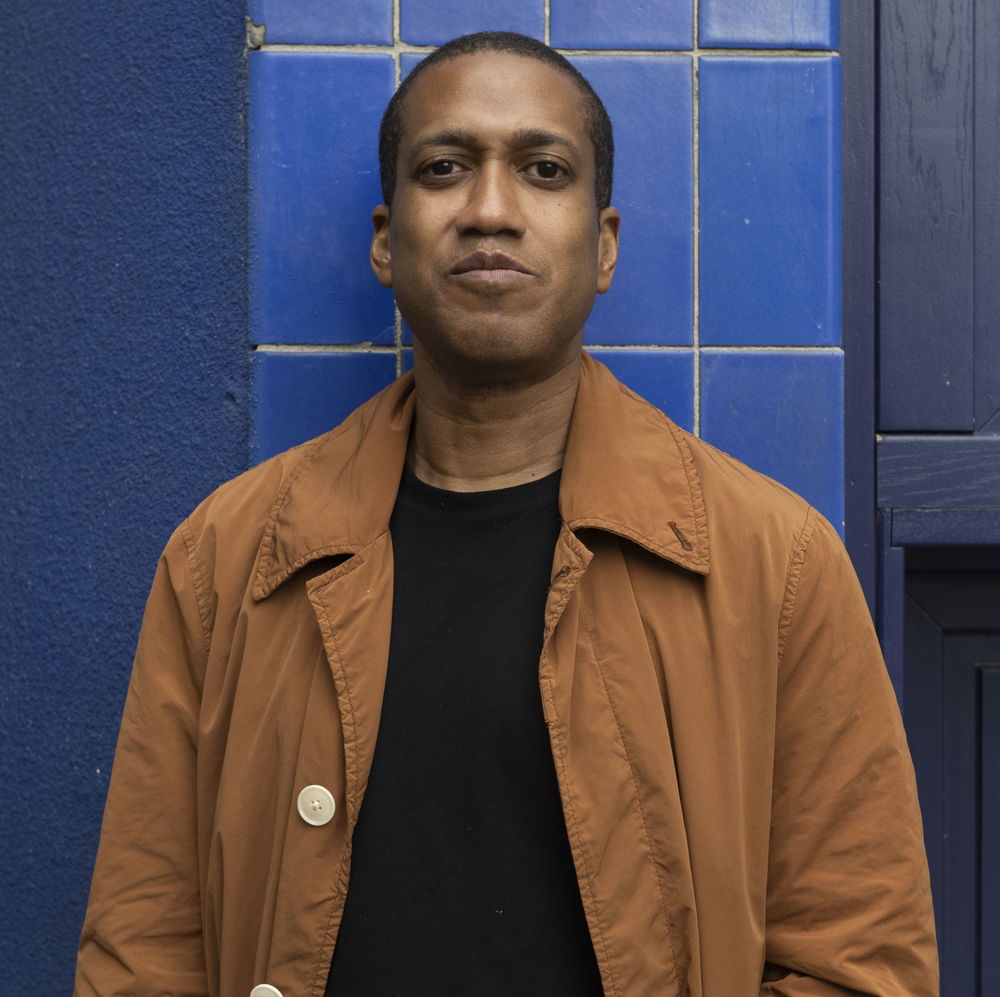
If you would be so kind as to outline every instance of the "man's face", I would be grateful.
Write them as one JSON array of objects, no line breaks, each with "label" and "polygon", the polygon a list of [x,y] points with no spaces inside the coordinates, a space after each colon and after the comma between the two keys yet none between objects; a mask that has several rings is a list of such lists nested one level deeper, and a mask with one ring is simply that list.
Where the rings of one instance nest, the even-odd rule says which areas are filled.
[{"label": "man's face", "polygon": [[597,213],[594,189],[594,153],[585,129],[585,103],[568,76],[539,60],[507,53],[485,52],[451,58],[429,69],[416,80],[406,99],[393,204],[375,209],[371,262],[380,282],[394,290],[399,309],[413,331],[418,363],[428,363],[445,375],[475,382],[541,380],[576,358],[595,294],[609,289],[617,255],[619,216],[613,207]]}]

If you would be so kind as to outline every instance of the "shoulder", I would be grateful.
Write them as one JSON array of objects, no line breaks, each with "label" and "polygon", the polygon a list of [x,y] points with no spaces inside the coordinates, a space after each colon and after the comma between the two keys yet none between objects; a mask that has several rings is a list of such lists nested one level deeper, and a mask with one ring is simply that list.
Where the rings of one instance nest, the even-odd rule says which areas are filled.
[{"label": "shoulder", "polygon": [[711,550],[713,572],[717,574],[725,568],[743,574],[749,564],[766,567],[789,584],[804,561],[845,569],[853,578],[853,570],[838,529],[803,497],[788,487],[706,441],[679,427],[651,405],[693,469],[692,479],[701,495]]},{"label": "shoulder", "polygon": [[[665,414],[617,380],[606,367],[588,357],[585,361],[578,404],[568,443],[564,477],[569,476],[573,500],[571,510],[587,525],[607,525],[684,566],[716,575],[724,567],[736,569],[751,556],[759,565],[762,555],[779,571],[793,549],[809,530],[818,528],[821,517],[802,496],[674,424]],[[692,547],[680,551],[664,526],[673,522],[688,539]]]},{"label": "shoulder", "polygon": [[261,599],[311,560],[357,552],[387,528],[412,418],[412,377],[402,376],[352,412],[339,426],[316,438],[273,457],[218,488],[199,505],[181,527],[190,556],[199,563],[208,579],[215,577],[219,586],[228,590],[255,575],[253,598]]},{"label": "shoulder", "polygon": [[585,445],[579,447],[591,475],[599,469],[612,472],[628,484],[627,498],[640,501],[645,493],[667,502],[682,487],[689,490],[696,510],[703,500],[710,519],[739,517],[747,528],[758,524],[801,523],[809,508],[805,500],[788,488],[677,425],[664,412],[617,379],[606,366],[585,353],[578,413],[573,413]]},{"label": "shoulder", "polygon": [[[727,571],[743,579],[761,581],[767,572],[776,584],[781,581],[782,602],[786,614],[811,591],[819,601],[815,611],[823,613],[822,605],[834,592],[851,593],[851,600],[863,606],[856,576],[839,532],[820,512],[794,491],[702,440],[678,429],[691,451],[704,494],[712,546],[713,571]],[[756,575],[747,574],[750,566],[756,569]]]},{"label": "shoulder", "polygon": [[[410,381],[405,377],[393,382],[350,413],[339,425],[312,439],[276,455],[223,484],[200,503],[187,520],[187,526],[197,538],[208,539],[212,533],[225,532],[230,539],[241,537],[259,542],[265,533],[294,512],[304,519],[316,518],[316,514],[347,486],[344,481],[344,470],[357,467],[367,470],[372,463],[377,467],[387,446],[384,437],[400,435],[399,425],[408,419],[405,403],[410,391]],[[296,503],[306,509],[290,509]]]},{"label": "shoulder", "polygon": [[300,473],[304,465],[314,459],[315,451],[326,437],[338,431],[339,427],[328,433],[276,455],[222,484],[201,501],[181,525],[180,529],[199,545],[224,536],[228,546],[241,539],[257,548],[278,500]]},{"label": "shoulder", "polygon": [[674,433],[690,452],[704,496],[707,511],[714,520],[737,520],[743,530],[772,529],[800,529],[811,516],[819,516],[804,498],[784,485],[705,441],[673,425]]}]

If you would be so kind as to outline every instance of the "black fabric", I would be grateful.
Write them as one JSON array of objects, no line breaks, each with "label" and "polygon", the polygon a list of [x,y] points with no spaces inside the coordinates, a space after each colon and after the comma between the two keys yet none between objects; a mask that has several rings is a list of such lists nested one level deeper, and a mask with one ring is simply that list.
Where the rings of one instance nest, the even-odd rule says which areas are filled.
[{"label": "black fabric", "polygon": [[327,997],[371,997],[375,995],[533,995],[585,997],[603,993],[575,876],[540,699],[537,673],[549,576],[558,528],[558,473],[514,488],[472,493],[447,492],[424,484],[406,469],[391,522],[395,566],[391,640],[386,691],[371,775],[354,836],[351,881],[327,989]]}]

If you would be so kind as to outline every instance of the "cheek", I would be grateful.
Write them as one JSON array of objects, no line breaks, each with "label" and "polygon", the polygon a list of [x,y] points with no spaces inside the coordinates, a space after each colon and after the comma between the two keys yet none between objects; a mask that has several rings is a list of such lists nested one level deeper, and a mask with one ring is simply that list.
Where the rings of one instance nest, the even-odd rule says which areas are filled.
[{"label": "cheek", "polygon": [[390,246],[393,258],[394,268],[402,266],[409,274],[420,268],[429,269],[442,256],[442,242],[440,221],[429,212],[423,211],[418,214],[410,213],[400,218],[393,229]]},{"label": "cheek", "polygon": [[566,244],[569,248],[567,263],[575,279],[582,281],[593,281],[597,276],[599,249],[596,228],[589,225],[576,227],[566,240]]}]

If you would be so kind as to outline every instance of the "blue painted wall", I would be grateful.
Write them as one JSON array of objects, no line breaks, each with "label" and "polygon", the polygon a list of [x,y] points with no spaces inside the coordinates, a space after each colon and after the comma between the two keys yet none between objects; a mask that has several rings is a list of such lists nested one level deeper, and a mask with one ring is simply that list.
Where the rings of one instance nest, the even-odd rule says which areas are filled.
[{"label": "blue painted wall", "polygon": [[119,0],[98,4],[17,0],[6,6],[0,44],[0,349],[2,472],[0,476],[0,616],[3,880],[0,925],[4,993],[45,996],[70,993],[76,943],[86,898],[116,732],[142,607],[159,550],[180,518],[208,491],[246,466],[249,375],[246,334],[243,4],[227,0],[197,5],[171,0],[140,6]]}]

